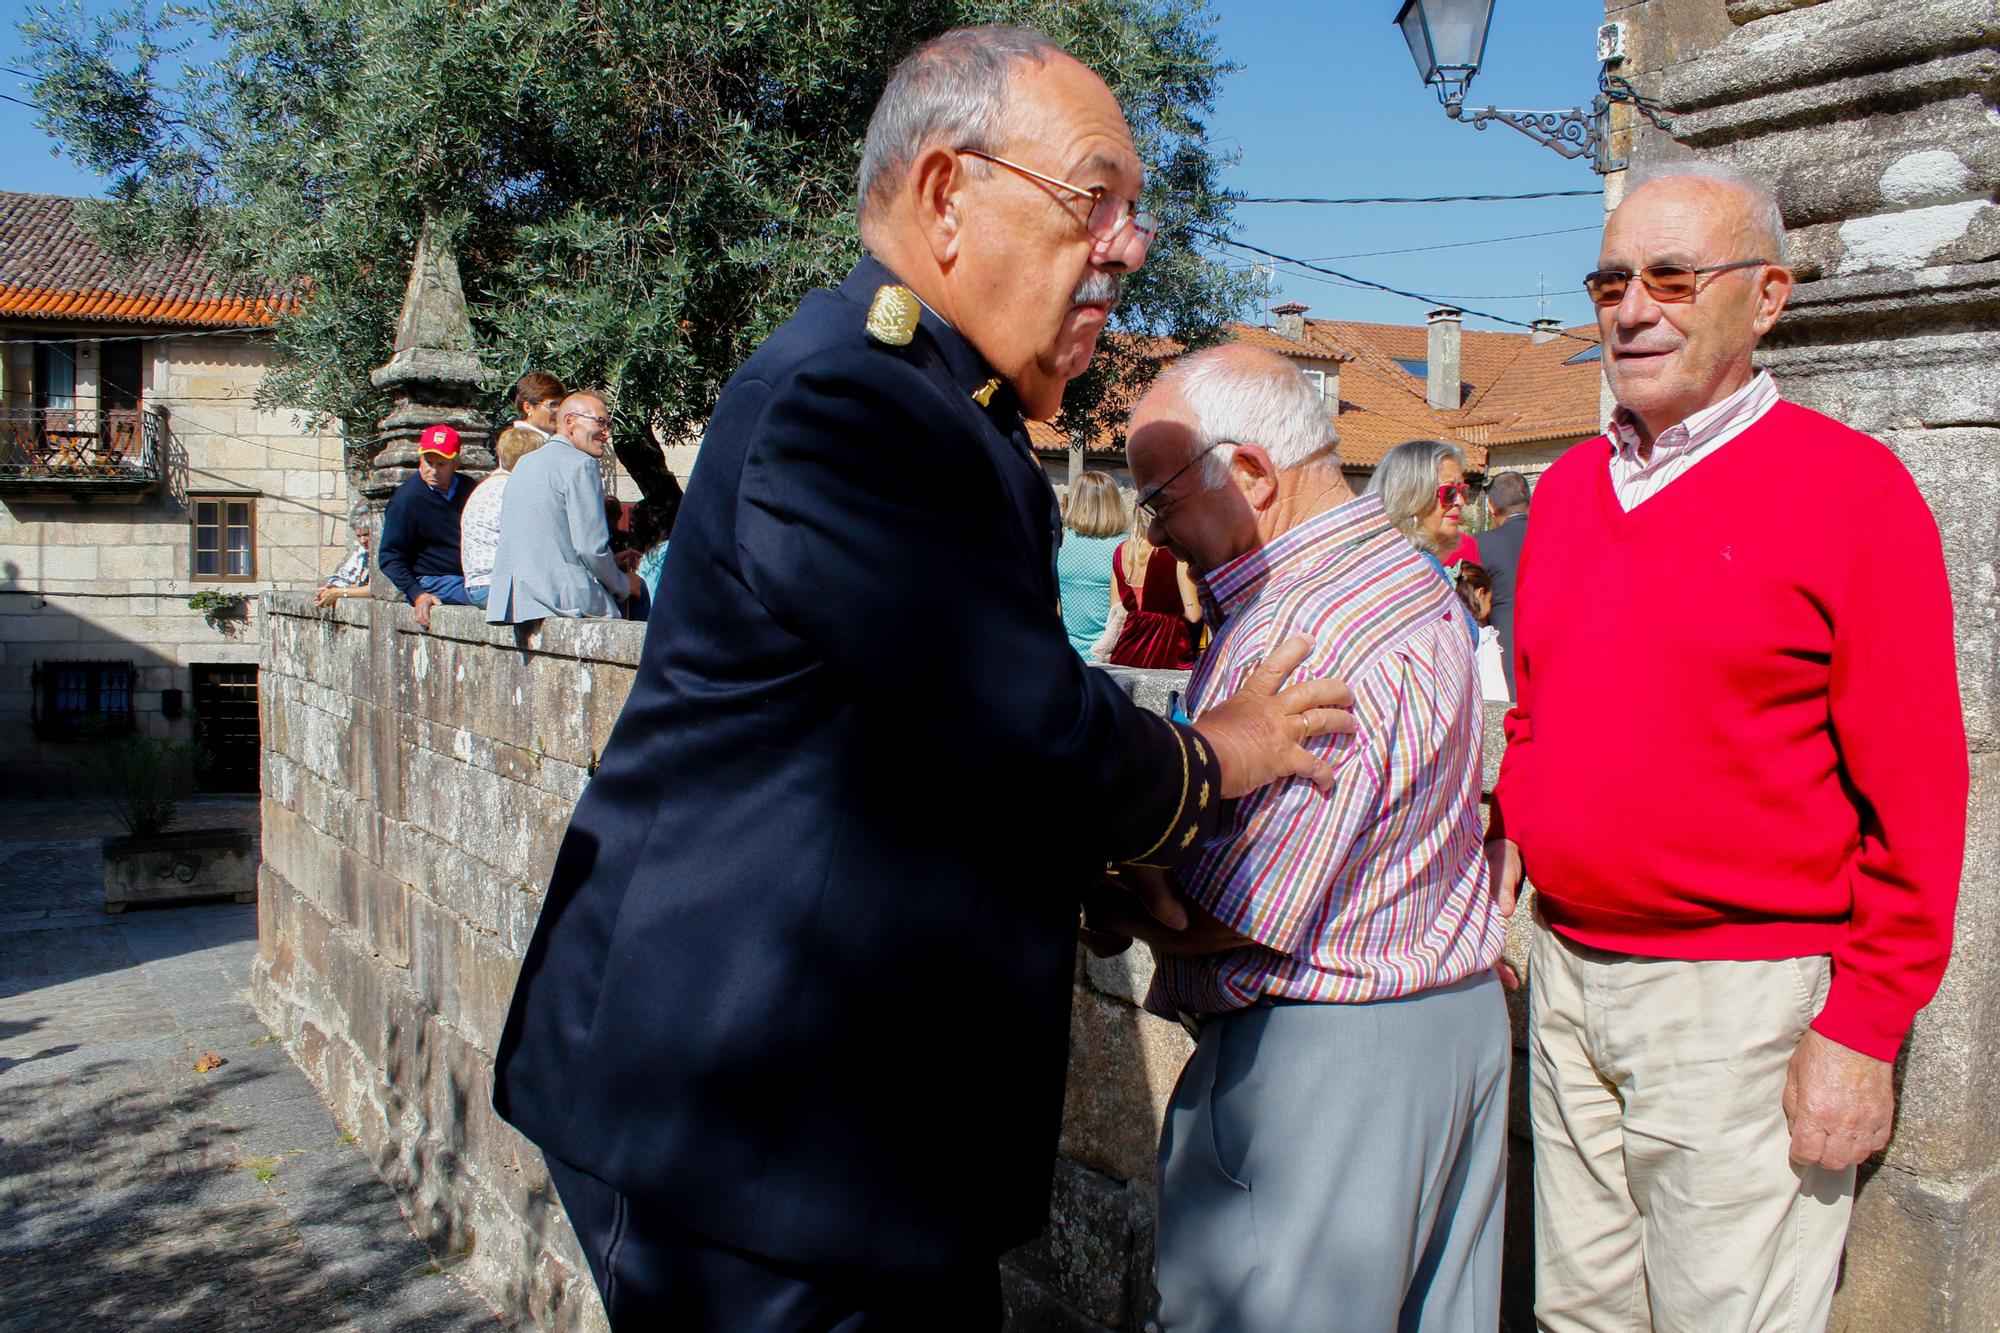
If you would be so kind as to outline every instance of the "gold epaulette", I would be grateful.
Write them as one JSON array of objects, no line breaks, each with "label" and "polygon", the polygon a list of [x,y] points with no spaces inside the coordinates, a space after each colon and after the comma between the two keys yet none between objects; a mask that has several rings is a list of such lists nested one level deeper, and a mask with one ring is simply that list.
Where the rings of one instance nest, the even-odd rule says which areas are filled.
[{"label": "gold epaulette", "polygon": [[872,301],[866,317],[866,330],[869,337],[878,342],[892,346],[904,346],[911,342],[918,323],[921,307],[913,292],[901,285],[889,284],[879,287]]}]

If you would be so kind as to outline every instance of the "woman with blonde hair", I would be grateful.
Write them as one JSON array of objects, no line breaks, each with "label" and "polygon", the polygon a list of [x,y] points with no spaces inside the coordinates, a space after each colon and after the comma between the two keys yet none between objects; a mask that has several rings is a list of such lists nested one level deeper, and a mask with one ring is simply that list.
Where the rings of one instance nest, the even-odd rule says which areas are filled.
[{"label": "woman with blonde hair", "polygon": [[1191,576],[1169,549],[1153,546],[1147,537],[1150,520],[1142,510],[1135,513],[1131,536],[1119,546],[1113,565],[1114,590],[1123,611],[1123,623],[1108,656],[1112,665],[1183,670],[1191,668],[1196,657],[1198,628],[1203,611]]},{"label": "woman with blonde hair", "polygon": [[521,458],[541,447],[549,437],[530,425],[515,425],[501,432],[495,442],[497,469],[480,482],[466,502],[461,518],[461,565],[468,597],[475,606],[486,607],[499,539],[499,526],[505,488],[512,469]]},{"label": "woman with blonde hair", "polygon": [[1093,644],[1104,631],[1111,604],[1112,562],[1126,527],[1126,507],[1115,481],[1104,472],[1084,471],[1071,484],[1063,516],[1064,530],[1056,561],[1063,623],[1074,650],[1089,658]]}]

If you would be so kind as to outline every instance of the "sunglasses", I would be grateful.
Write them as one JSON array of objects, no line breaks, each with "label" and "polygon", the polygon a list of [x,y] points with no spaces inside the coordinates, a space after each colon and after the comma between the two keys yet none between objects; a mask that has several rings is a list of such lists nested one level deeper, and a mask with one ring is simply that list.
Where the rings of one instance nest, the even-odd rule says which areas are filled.
[{"label": "sunglasses", "polygon": [[1091,200],[1091,209],[1085,224],[1086,231],[1100,243],[1114,242],[1129,225],[1148,246],[1158,230],[1158,222],[1151,214],[1137,210],[1135,203],[1103,186],[1081,187],[976,149],[960,148],[957,152],[1007,169],[1026,177]]},{"label": "sunglasses", "polygon": [[1623,299],[1633,278],[1637,277],[1646,291],[1658,303],[1679,303],[1692,301],[1703,284],[1698,280],[1704,275],[1710,275],[1771,264],[1769,260],[1759,258],[1706,267],[1666,264],[1649,266],[1637,271],[1610,269],[1593,271],[1585,276],[1583,285],[1593,304],[1602,307],[1617,306]]},{"label": "sunglasses", "polygon": [[1470,483],[1462,482],[1441,484],[1437,488],[1437,495],[1440,506],[1447,507],[1464,504],[1473,495]]}]

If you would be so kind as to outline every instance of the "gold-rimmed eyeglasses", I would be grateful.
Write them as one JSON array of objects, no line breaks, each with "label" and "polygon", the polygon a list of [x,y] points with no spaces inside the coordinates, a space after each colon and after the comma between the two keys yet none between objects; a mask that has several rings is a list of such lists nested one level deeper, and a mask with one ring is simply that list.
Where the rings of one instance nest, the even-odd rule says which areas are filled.
[{"label": "gold-rimmed eyeglasses", "polygon": [[1105,186],[1082,187],[977,149],[962,147],[955,151],[1008,169],[1019,174],[1092,201],[1091,209],[1085,224],[1086,231],[1099,242],[1108,243],[1116,241],[1129,225],[1148,246],[1158,232],[1158,221],[1152,214],[1138,210],[1135,203]]},{"label": "gold-rimmed eyeglasses", "polygon": [[1702,285],[1699,280],[1702,276],[1772,264],[1770,260],[1758,258],[1705,267],[1669,264],[1652,265],[1636,271],[1611,269],[1593,271],[1584,277],[1584,287],[1594,305],[1607,308],[1621,303],[1632,279],[1636,277],[1651,298],[1658,303],[1682,303],[1692,301]]}]

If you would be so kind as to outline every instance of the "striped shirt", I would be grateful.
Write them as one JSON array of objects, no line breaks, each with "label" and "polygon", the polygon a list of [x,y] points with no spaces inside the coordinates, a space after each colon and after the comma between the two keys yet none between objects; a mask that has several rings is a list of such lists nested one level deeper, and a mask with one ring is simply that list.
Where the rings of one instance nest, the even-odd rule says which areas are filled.
[{"label": "striped shirt", "polygon": [[1209,575],[1205,584],[1222,628],[1195,668],[1188,695],[1191,715],[1235,693],[1276,642],[1296,633],[1316,643],[1300,674],[1345,679],[1356,694],[1357,733],[1314,741],[1335,768],[1330,794],[1296,778],[1265,788],[1226,810],[1205,856],[1178,877],[1190,898],[1255,944],[1204,957],[1161,957],[1148,1007],[1156,1013],[1218,1013],[1254,1004],[1264,995],[1327,1002],[1379,1001],[1452,983],[1490,967],[1499,955],[1505,927],[1489,892],[1480,814],[1482,714],[1464,613],[1448,582],[1384,517],[1380,499],[1370,494],[1320,514]]},{"label": "striped shirt", "polygon": [[1780,400],[1769,372],[1758,371],[1749,383],[1723,400],[1692,415],[1657,435],[1648,460],[1640,461],[1640,440],[1630,413],[1622,406],[1615,411],[1607,433],[1616,446],[1609,465],[1614,492],[1627,513],[1753,425]]},{"label": "striped shirt", "polygon": [[351,549],[345,560],[327,580],[324,586],[333,587],[352,587],[361,585],[368,578],[369,560],[369,551],[357,542]]}]

